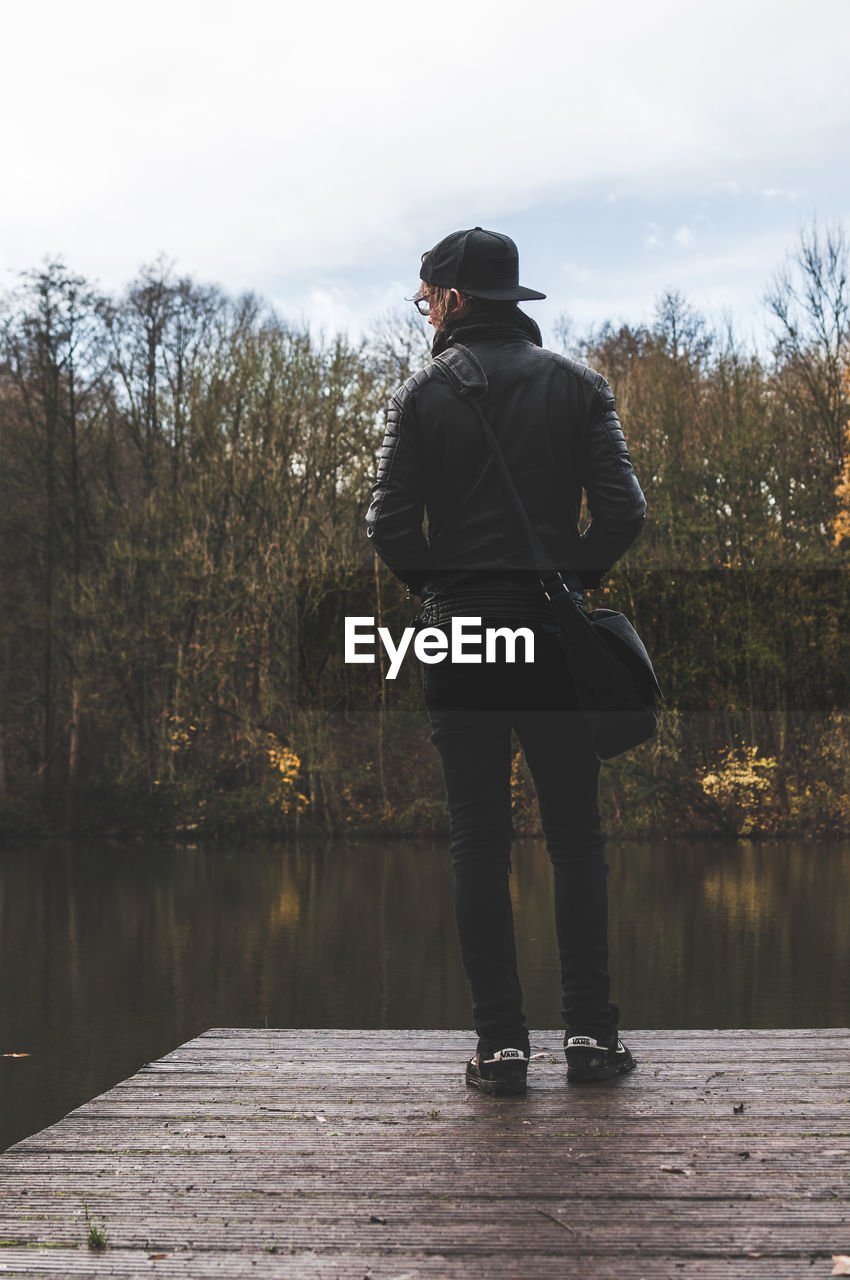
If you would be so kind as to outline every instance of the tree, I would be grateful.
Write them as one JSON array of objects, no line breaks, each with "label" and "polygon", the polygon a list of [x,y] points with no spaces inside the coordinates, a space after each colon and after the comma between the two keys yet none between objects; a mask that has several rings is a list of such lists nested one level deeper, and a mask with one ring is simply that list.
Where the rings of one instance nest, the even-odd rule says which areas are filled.
[{"label": "tree", "polygon": [[79,649],[81,635],[80,588],[85,546],[91,539],[92,529],[87,452],[101,412],[104,370],[98,298],[84,279],[71,273],[60,260],[52,260],[39,270],[24,273],[21,287],[10,300],[2,335],[2,352],[10,393],[5,397],[7,442],[15,441],[15,467],[21,492],[28,492],[31,508],[18,512],[26,527],[15,531],[35,550],[33,580],[39,584],[40,604],[32,614],[32,626],[41,639],[41,678],[38,700],[41,707],[41,742],[36,770],[41,779],[44,811],[53,817],[58,797],[60,749],[67,748],[65,781],[67,805],[72,809],[78,771],[81,700]]},{"label": "tree", "polygon": [[846,376],[850,359],[850,252],[846,231],[839,223],[822,230],[815,224],[801,231],[797,251],[776,275],[765,299],[775,325],[776,388],[780,399],[774,425],[779,436],[791,433],[805,443],[809,475],[797,477],[795,511],[800,523],[814,525],[824,532],[835,515],[836,486],[845,458],[845,427],[850,409],[850,388]]}]

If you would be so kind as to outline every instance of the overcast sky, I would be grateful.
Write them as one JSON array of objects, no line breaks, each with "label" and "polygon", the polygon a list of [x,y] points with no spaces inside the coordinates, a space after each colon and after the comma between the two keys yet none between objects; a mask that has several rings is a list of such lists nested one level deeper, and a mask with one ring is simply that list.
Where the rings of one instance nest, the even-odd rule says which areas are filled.
[{"label": "overcast sky", "polygon": [[199,280],[262,293],[293,319],[358,331],[416,289],[420,253],[451,230],[476,224],[510,233],[519,243],[522,282],[547,292],[547,301],[527,304],[551,341],[555,318],[567,312],[579,329],[606,319],[647,320],[664,289],[676,288],[716,320],[730,314],[744,334],[764,327],[761,297],[773,271],[794,246],[802,225],[850,219],[850,7],[845,0],[721,0],[696,8],[665,0],[522,4],[468,0],[462,5],[376,3],[162,0],[127,7],[108,0],[45,1],[5,13],[0,67],[4,188],[0,202],[0,284],[53,254],[112,291],[161,253]]}]

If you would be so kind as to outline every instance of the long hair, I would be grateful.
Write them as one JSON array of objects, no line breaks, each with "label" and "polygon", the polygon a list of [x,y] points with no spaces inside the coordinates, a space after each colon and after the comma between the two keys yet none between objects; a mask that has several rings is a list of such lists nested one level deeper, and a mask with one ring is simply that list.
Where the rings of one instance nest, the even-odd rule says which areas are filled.
[{"label": "long hair", "polygon": [[435,330],[440,331],[446,329],[450,322],[458,319],[474,307],[475,299],[461,294],[460,304],[456,302],[451,288],[433,285],[421,281],[419,296],[428,300],[431,308],[431,317]]}]

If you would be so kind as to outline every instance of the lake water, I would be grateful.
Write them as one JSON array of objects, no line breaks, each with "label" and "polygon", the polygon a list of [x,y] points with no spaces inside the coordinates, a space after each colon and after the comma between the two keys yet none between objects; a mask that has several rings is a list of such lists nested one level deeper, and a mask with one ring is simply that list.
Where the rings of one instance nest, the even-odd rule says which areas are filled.
[{"label": "lake water", "polygon": [[[131,846],[10,848],[0,852],[0,1056],[0,1069],[0,1149],[52,1121],[210,1026],[469,1028],[468,997],[454,929],[447,847],[443,842],[306,843],[203,848]],[[609,844],[613,994],[621,1006],[623,1028],[835,1027],[850,1022],[850,844],[791,843],[726,846],[704,843],[618,844]],[[550,867],[541,841],[515,844],[513,888],[521,972],[531,1028],[559,1025],[559,988],[550,896]]]}]

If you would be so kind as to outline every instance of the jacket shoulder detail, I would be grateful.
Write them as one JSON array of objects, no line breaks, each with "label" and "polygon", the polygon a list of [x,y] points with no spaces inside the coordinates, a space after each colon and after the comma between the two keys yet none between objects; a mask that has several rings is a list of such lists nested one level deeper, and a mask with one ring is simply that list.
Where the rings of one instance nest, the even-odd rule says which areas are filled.
[{"label": "jacket shoulder detail", "polygon": [[558,353],[550,352],[551,358],[571,376],[607,401],[614,398],[609,384],[603,376],[588,366],[576,360]]},{"label": "jacket shoulder detail", "polygon": [[412,395],[434,375],[430,364],[422,369],[417,371],[413,374],[392,393],[388,410],[391,414],[394,409],[397,416],[402,413]]},{"label": "jacket shoulder detail", "polygon": [[455,344],[438,354],[432,363],[442,369],[457,394],[464,395],[470,392],[478,392],[482,394],[487,390],[488,382],[485,372],[477,358],[468,348],[461,344]]}]

